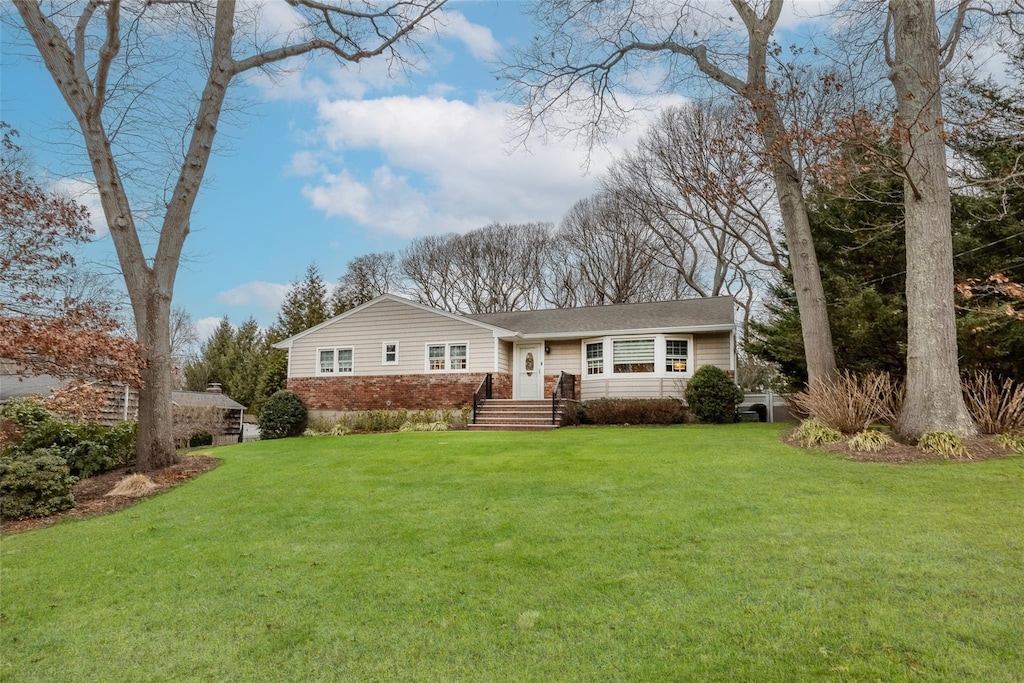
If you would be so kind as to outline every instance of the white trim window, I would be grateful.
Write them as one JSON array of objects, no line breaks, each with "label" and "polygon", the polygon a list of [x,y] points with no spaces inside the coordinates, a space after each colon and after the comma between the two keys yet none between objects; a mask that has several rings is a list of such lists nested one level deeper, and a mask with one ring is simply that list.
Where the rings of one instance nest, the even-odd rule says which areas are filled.
[{"label": "white trim window", "polygon": [[647,336],[625,337],[611,337],[583,340],[581,351],[583,358],[583,379],[589,378],[621,376],[686,377],[692,376],[694,347],[693,336],[686,334],[657,334]]},{"label": "white trim window", "polygon": [[690,350],[690,340],[686,338],[676,338],[668,337],[665,341],[666,348],[665,361],[665,371],[670,374],[683,373],[689,374],[690,370],[689,356]]},{"label": "white trim window", "polygon": [[442,372],[446,371],[459,372],[468,371],[468,344],[464,342],[455,343],[454,342],[426,344],[426,371],[431,372]]},{"label": "white trim window", "polygon": [[317,349],[317,375],[352,374],[354,367],[354,350],[349,346],[348,348],[337,348]]},{"label": "white trim window", "polygon": [[604,370],[604,342],[603,341],[591,342],[585,343],[586,374],[589,376],[603,374]]},{"label": "white trim window", "polygon": [[612,340],[612,370],[614,374],[635,373],[655,373],[655,339],[650,337],[645,339],[628,339]]},{"label": "white trim window", "polygon": [[382,342],[382,365],[397,365],[399,362],[399,342],[396,341]]}]

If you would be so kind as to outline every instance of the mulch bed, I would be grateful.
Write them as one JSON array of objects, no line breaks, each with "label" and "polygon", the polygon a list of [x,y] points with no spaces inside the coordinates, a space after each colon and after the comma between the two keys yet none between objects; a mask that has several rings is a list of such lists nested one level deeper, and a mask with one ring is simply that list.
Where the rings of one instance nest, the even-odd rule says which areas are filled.
[{"label": "mulch bed", "polygon": [[117,511],[135,504],[144,498],[158,494],[215,468],[221,463],[219,459],[203,455],[182,456],[179,462],[164,469],[146,473],[158,487],[143,497],[106,496],[121,479],[135,471],[128,467],[115,469],[79,482],[73,488],[75,507],[50,516],[17,520],[0,520],[0,534],[18,533],[50,525],[62,519],[79,518]]},{"label": "mulch bed", "polygon": [[[862,452],[851,449],[845,440],[833,443],[808,448],[792,437],[795,428],[783,432],[782,437],[783,442],[794,447],[809,450],[827,451],[857,461],[899,464],[946,460],[940,454],[922,452],[914,445],[896,442],[877,452]],[[970,457],[957,459],[958,462],[973,462],[1014,455],[1013,451],[1000,446],[993,435],[985,435],[963,440]]]}]

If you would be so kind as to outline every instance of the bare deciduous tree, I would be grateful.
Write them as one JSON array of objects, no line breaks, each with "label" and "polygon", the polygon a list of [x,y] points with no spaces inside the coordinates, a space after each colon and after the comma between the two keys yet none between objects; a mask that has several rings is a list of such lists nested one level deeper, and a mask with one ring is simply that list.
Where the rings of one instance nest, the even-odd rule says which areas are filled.
[{"label": "bare deciduous tree", "polygon": [[551,227],[545,223],[524,224],[494,224],[466,233],[428,236],[415,239],[401,254],[401,269],[415,297],[423,303],[449,311],[476,313],[535,309],[541,304],[540,282],[543,277],[546,251],[550,239]]},{"label": "bare deciduous tree", "polygon": [[[756,2],[730,0],[732,15],[719,14],[717,7],[688,0],[650,4],[633,0],[581,4],[567,0],[538,4],[535,15],[543,28],[541,34],[506,67],[505,74],[523,105],[521,110],[527,132],[545,124],[561,134],[576,129],[592,140],[617,130],[630,105],[627,94],[637,92],[636,83],[644,81],[650,61],[662,57],[661,92],[678,90],[687,77],[698,74],[748,102],[776,190],[794,278],[811,382],[836,372],[825,298],[803,195],[803,180],[781,105],[781,96],[769,81],[769,69],[775,57],[772,38],[782,10],[783,0]],[[556,119],[567,111],[577,118]],[[745,29],[738,34],[737,23]]]},{"label": "bare deciduous tree", "polygon": [[[651,301],[678,297],[677,279],[673,271],[664,267],[658,258],[662,245],[658,237],[634,210],[624,192],[608,190],[576,203],[565,216],[555,238],[569,247],[563,255],[578,275],[579,281],[574,287],[577,297],[576,305],[599,305]],[[562,275],[557,269],[553,274]]]},{"label": "bare deciduous tree", "polygon": [[614,164],[604,184],[625,195],[636,213],[659,238],[661,259],[678,273],[688,288],[698,296],[734,295],[748,316],[756,288],[776,275],[786,264],[778,221],[779,214],[771,181],[747,143],[743,111],[733,105],[694,104],[666,109],[638,143],[637,147]]},{"label": "bare deciduous tree", "polygon": [[397,256],[391,252],[379,252],[359,256],[349,261],[345,272],[339,279],[338,285],[331,297],[332,314],[337,315],[383,294],[398,291],[402,285],[402,274]]},{"label": "bare deciduous tree", "polygon": [[[234,0],[157,3],[88,0],[80,3],[54,3],[48,12],[35,0],[15,0],[14,4],[38,52],[78,124],[130,298],[139,342],[145,347],[146,359],[139,415],[138,465],[143,471],[161,467],[175,461],[172,433],[170,318],[172,292],[195,201],[206,170],[231,82],[243,74],[316,52],[330,53],[345,64],[383,56],[399,66],[404,60],[401,50],[415,46],[416,33],[443,5],[446,0],[400,0],[391,4],[321,2],[313,0],[290,0],[289,5],[300,25],[288,34],[268,37],[252,22],[237,14]],[[174,172],[168,176],[166,197],[157,221],[157,243],[152,257],[146,257],[142,232],[145,216],[135,210],[140,197],[130,192],[134,179],[123,171],[140,158],[124,154],[124,140],[145,131],[152,133],[150,152],[165,129],[182,133]],[[167,119],[170,110],[147,106],[155,101],[146,97],[150,89],[159,90],[160,80],[149,80],[148,55],[162,48],[169,65],[180,70],[189,55],[206,66],[198,76],[200,94],[191,100],[187,80],[163,104],[178,100],[195,104],[186,123]]]}]

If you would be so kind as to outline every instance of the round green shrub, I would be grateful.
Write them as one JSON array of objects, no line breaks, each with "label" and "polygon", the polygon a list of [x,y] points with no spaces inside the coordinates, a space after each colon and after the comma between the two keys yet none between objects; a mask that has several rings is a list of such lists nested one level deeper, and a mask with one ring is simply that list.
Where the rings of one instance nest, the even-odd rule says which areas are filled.
[{"label": "round green shrub", "polygon": [[68,464],[62,457],[47,449],[37,449],[29,453],[11,453],[0,457],[0,517],[11,519],[44,516],[73,507],[72,487],[77,480],[70,475]]},{"label": "round green shrub", "polygon": [[293,392],[286,390],[279,390],[268,398],[261,411],[259,418],[259,425],[261,433],[261,439],[273,439],[298,436],[302,435],[306,428],[308,420],[308,412],[300,398]]},{"label": "round green shrub", "polygon": [[736,405],[743,400],[743,392],[728,376],[724,370],[712,365],[705,365],[697,370],[687,384],[686,397],[689,408],[699,421],[707,423],[732,423],[735,419]]}]

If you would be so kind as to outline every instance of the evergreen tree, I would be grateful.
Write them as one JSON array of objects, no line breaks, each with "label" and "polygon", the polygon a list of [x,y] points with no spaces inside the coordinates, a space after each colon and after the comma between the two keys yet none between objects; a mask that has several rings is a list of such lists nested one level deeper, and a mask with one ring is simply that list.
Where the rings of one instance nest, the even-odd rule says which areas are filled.
[{"label": "evergreen tree", "polygon": [[[858,372],[887,371],[902,377],[906,368],[906,304],[904,294],[905,246],[902,230],[902,179],[877,168],[855,178],[842,192],[820,187],[810,198],[810,217],[825,289],[832,309],[830,319],[839,367]],[[952,218],[955,278],[958,283],[981,282],[971,299],[958,298],[957,326],[961,370],[990,370],[1001,376],[1024,377],[1024,316],[1008,315],[1006,305],[1024,307],[985,284],[994,273],[1024,273],[1024,188],[995,182],[1008,169],[1007,160],[1024,151],[1021,137],[999,139],[962,150],[971,155],[987,181],[980,186],[1000,189],[953,196]],[[803,346],[790,276],[771,291],[766,307],[770,315],[769,322],[751,323],[747,350],[759,358],[779,363],[784,373],[799,383],[806,381]]]},{"label": "evergreen tree", "polygon": [[234,353],[234,329],[226,315],[211,336],[201,344],[198,357],[186,365],[184,370],[185,380],[185,389],[189,391],[205,391],[210,383],[218,383],[225,387],[229,384]]},{"label": "evergreen tree", "polygon": [[214,333],[201,347],[198,357],[185,366],[186,390],[205,391],[210,383],[220,383],[224,394],[250,408],[258,397],[258,384],[265,365],[269,347],[264,334],[255,319],[250,317],[236,330],[225,316]]},{"label": "evergreen tree", "polygon": [[250,407],[250,412],[258,413],[264,402],[276,391],[286,388],[287,374],[287,352],[272,348],[270,345],[324,322],[332,316],[332,305],[328,296],[327,287],[315,262],[307,267],[304,279],[293,283],[283,302],[275,323],[266,331],[264,347],[265,352],[255,387],[253,403]]},{"label": "evergreen tree", "polygon": [[327,290],[327,286],[314,262],[307,267],[304,279],[293,283],[283,302],[274,327],[287,338],[326,321],[330,316],[330,302]]}]

